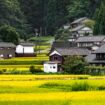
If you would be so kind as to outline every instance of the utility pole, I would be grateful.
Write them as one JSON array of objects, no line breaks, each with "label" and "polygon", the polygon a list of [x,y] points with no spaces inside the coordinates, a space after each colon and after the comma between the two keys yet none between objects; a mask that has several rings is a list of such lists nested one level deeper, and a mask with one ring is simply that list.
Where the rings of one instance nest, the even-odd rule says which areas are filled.
[{"label": "utility pole", "polygon": [[[37,40],[38,37],[38,29],[36,28],[34,30],[35,32],[35,36]],[[37,50],[38,42],[36,39],[35,46],[36,53],[37,55]]]},{"label": "utility pole", "polygon": [[41,42],[42,31],[42,27],[40,27],[40,31],[39,34],[40,32],[39,36],[39,40],[38,38],[39,42],[39,55],[40,53],[40,47],[41,43],[40,40]]}]

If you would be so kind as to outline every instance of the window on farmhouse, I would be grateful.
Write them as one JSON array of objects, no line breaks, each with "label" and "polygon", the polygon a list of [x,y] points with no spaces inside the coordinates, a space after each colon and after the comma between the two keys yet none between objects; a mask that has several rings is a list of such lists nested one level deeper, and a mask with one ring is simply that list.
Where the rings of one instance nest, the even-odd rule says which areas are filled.
[{"label": "window on farmhouse", "polygon": [[58,56],[57,58],[55,55],[54,60],[58,60]]},{"label": "window on farmhouse", "polygon": [[0,57],[4,57],[3,53],[2,55],[1,53]]},{"label": "window on farmhouse", "polygon": [[1,51],[3,48],[4,47],[0,47]]},{"label": "window on farmhouse", "polygon": [[53,69],[55,69],[55,66],[53,66]]}]

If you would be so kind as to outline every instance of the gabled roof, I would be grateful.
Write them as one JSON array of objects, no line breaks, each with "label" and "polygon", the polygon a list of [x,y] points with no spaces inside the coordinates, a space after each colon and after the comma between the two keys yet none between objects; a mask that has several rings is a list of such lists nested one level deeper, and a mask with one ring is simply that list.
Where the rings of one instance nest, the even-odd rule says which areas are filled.
[{"label": "gabled roof", "polygon": [[15,44],[7,42],[0,42],[0,47],[10,47],[15,48],[16,47]]},{"label": "gabled roof", "polygon": [[95,53],[105,53],[105,44],[100,47],[100,48],[93,52],[93,53],[97,54]]},{"label": "gabled roof", "polygon": [[55,50],[60,54],[63,56],[71,55],[72,57],[74,55],[85,56],[91,53],[88,49],[82,48],[73,47],[69,48],[56,48]]},{"label": "gabled roof", "polygon": [[94,54],[89,54],[89,55],[85,57],[85,59],[88,63],[92,63],[96,58],[96,55]]},{"label": "gabled roof", "polygon": [[86,58],[85,56],[85,60],[89,63],[94,64],[100,64],[104,63],[105,65],[105,60],[98,60],[96,59],[96,55],[95,54],[92,54],[88,55]]},{"label": "gabled roof", "polygon": [[72,29],[69,30],[72,32],[78,31],[85,27],[84,25],[80,25]]},{"label": "gabled roof", "polygon": [[105,36],[86,36],[84,37],[79,37],[76,41],[77,43],[82,42],[100,42],[104,40],[105,38]]},{"label": "gabled roof", "polygon": [[79,23],[89,18],[85,17],[82,17],[82,18],[77,19],[72,22],[71,25],[74,24]]},{"label": "gabled roof", "polygon": [[27,46],[34,46],[34,43],[24,42],[25,43],[21,43],[18,45]]}]

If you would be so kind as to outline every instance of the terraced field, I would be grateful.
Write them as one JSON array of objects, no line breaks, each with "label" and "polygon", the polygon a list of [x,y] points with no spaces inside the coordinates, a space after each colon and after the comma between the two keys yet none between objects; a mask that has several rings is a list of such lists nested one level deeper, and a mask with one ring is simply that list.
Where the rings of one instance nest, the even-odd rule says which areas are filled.
[{"label": "terraced field", "polygon": [[[105,77],[93,77],[89,76],[63,75],[60,76],[56,75],[0,75],[0,105],[105,105],[104,102],[105,104]],[[86,83],[87,85],[87,90],[83,90],[86,89],[86,85]],[[77,90],[70,90],[72,89],[79,89]],[[83,79],[84,78],[88,77],[87,78],[89,79]],[[79,79],[79,78],[83,78],[81,79],[83,80]],[[85,85],[83,85],[84,83]],[[78,85],[75,85],[76,84]]]},{"label": "terraced field", "polygon": [[49,60],[49,57],[45,54],[39,54],[35,57],[22,57],[14,58],[10,59],[0,60],[0,70],[4,70],[4,69],[8,71],[9,69],[9,71],[12,70],[27,71],[29,71],[30,66],[33,65],[36,69],[43,70],[43,64],[44,62]]},{"label": "terraced field", "polygon": [[19,57],[10,59],[0,60],[0,70],[4,70],[9,71],[13,70],[24,71],[29,71],[30,66],[33,65],[36,69],[41,70],[43,70],[43,63],[49,60],[49,58],[47,54],[48,54],[51,47],[51,43],[50,41],[54,38],[52,37],[40,37],[40,39],[38,39],[36,37],[32,38],[32,39],[36,41],[40,41],[41,39],[41,44],[38,44],[36,49],[36,46],[35,49],[36,57]]}]

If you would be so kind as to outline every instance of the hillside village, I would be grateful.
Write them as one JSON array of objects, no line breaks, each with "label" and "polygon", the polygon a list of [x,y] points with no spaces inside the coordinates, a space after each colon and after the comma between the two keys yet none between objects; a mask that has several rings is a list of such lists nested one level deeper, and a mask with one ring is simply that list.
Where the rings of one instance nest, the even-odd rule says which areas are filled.
[{"label": "hillside village", "polygon": [[105,105],[105,0],[0,0],[0,105]]},{"label": "hillside village", "polygon": [[[65,61],[65,57],[74,56],[78,56],[83,57],[88,64],[88,66],[94,67],[95,66],[99,67],[100,66],[104,66],[105,64],[104,60],[105,54],[104,48],[105,46],[105,37],[104,35],[96,36],[98,35],[93,35],[93,29],[85,25],[84,22],[85,21],[89,20],[88,18],[84,17],[72,21],[74,22],[67,24],[63,26],[64,30],[69,30],[69,31],[71,34],[67,40],[66,41],[53,41],[53,39],[50,39],[54,42],[50,42],[48,45],[52,47],[46,48],[44,50],[45,51],[47,50],[46,56],[48,56],[46,62],[46,58],[41,61],[43,62],[38,64],[40,65],[40,64],[42,65],[41,68],[45,73],[51,73],[62,72],[63,70],[62,66]],[[23,41],[25,42],[20,42],[20,43],[16,45],[12,43],[6,42],[0,42],[0,57],[1,61],[7,59],[22,58],[26,57],[28,59],[30,56],[30,61],[32,56],[33,57],[32,60],[37,59],[37,53],[38,51],[35,51],[38,49],[35,49],[37,45],[35,45],[35,42],[29,41],[27,42]],[[29,64],[31,68],[31,65],[35,64],[35,62],[33,63],[30,62]],[[41,50],[40,52],[39,50],[39,55],[41,54]],[[23,65],[25,64],[23,63],[22,63]],[[98,69],[96,68],[95,68],[96,70]],[[17,68],[16,65],[15,67]],[[15,68],[10,68],[13,69]],[[43,49],[42,51],[43,53]],[[11,62],[13,62],[12,60]]]},{"label": "hillside village", "polygon": [[[62,71],[62,68],[60,68],[64,62],[64,58],[68,56],[81,56],[85,59],[88,64],[88,66],[94,66],[92,67],[97,66],[97,67],[100,66],[104,66],[105,64],[104,59],[105,61],[104,57],[105,53],[104,49],[105,45],[105,37],[104,35],[96,36],[98,35],[93,35],[93,30],[90,28],[86,26],[85,25],[83,22],[84,21],[88,20],[86,19],[88,18],[84,17],[73,21],[73,22],[64,26],[64,30],[69,29],[72,34],[72,37],[71,35],[67,42],[53,42],[50,54],[49,53],[50,62],[47,62],[45,65],[45,72],[55,72]],[[59,65],[57,66],[53,67],[55,66],[52,65]],[[97,68],[96,69],[97,71]]]}]

